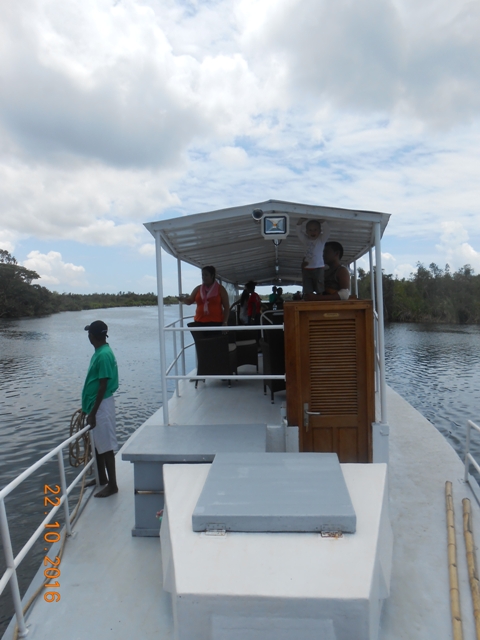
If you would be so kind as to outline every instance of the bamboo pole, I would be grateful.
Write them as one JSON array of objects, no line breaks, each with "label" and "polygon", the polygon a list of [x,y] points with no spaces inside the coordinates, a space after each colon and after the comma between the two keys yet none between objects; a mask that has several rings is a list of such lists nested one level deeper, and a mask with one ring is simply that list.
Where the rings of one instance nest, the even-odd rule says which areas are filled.
[{"label": "bamboo pole", "polygon": [[480,586],[477,567],[474,538],[473,533],[473,526],[470,500],[466,498],[462,500],[463,510],[463,523],[467,562],[474,613],[476,636],[477,640],[480,640]]},{"label": "bamboo pole", "polygon": [[460,597],[457,566],[457,558],[455,528],[452,487],[452,483],[447,481],[445,485],[446,510],[447,522],[447,543],[450,590],[450,599],[452,622],[453,640],[463,640],[463,631],[460,604]]}]

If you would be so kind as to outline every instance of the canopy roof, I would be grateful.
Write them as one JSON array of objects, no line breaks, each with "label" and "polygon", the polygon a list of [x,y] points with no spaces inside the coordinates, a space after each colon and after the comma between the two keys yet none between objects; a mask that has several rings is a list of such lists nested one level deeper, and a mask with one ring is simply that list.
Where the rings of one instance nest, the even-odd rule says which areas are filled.
[{"label": "canopy roof", "polygon": [[[364,255],[375,243],[374,225],[379,222],[382,236],[391,214],[375,212],[306,205],[273,200],[263,202],[146,223],[145,227],[154,235],[159,232],[162,247],[173,256],[200,268],[206,265],[214,265],[220,278],[234,284],[243,284],[251,279],[260,284],[280,283],[284,285],[301,283],[301,263],[305,250],[296,234],[295,227],[300,218],[327,220],[331,228],[329,240],[341,242],[344,249],[343,263],[348,264]],[[264,238],[261,233],[261,225],[253,219],[252,214],[254,209],[261,209],[265,215],[287,214],[290,222],[290,233],[276,248],[272,240]]]}]

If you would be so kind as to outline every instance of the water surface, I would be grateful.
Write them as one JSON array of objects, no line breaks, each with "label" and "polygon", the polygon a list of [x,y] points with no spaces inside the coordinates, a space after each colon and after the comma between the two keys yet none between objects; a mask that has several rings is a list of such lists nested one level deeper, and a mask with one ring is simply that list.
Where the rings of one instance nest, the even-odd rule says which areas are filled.
[{"label": "water surface", "polygon": [[[385,328],[386,373],[387,383],[399,393],[437,427],[462,457],[464,451],[466,422],[469,418],[480,425],[480,326],[421,324],[390,324]],[[480,459],[480,436],[473,439],[473,450]]]}]

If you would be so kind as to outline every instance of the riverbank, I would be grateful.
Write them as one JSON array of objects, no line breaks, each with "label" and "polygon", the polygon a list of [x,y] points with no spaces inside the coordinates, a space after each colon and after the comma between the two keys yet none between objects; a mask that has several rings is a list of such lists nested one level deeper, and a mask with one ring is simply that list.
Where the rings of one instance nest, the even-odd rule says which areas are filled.
[{"label": "riverbank", "polygon": [[[133,307],[156,306],[158,298],[155,293],[137,294],[130,292],[120,292],[116,294],[59,294],[38,286],[34,290],[38,295],[38,299],[30,297],[26,299],[21,297],[15,299],[13,303],[8,305],[0,300],[0,318],[17,319],[32,317],[38,318],[69,311],[83,311],[101,309]],[[178,304],[178,297],[168,296],[164,298],[164,305]]]}]

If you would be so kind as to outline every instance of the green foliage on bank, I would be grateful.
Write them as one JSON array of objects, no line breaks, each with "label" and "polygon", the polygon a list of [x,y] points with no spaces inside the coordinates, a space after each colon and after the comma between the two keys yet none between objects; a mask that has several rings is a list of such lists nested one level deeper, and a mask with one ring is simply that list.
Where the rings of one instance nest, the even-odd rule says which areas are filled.
[{"label": "green foliage on bank", "polygon": [[[116,294],[59,294],[37,284],[32,284],[32,280],[37,280],[41,277],[35,272],[19,265],[14,257],[8,251],[0,249],[0,318],[10,318],[34,316],[42,316],[64,311],[74,311],[115,307],[157,305],[157,297],[154,293],[140,294],[129,292],[120,292]],[[169,296],[164,299],[164,304],[178,304],[178,298]]]},{"label": "green foliage on bank", "polygon": [[[460,324],[480,324],[480,275],[475,275],[469,264],[452,273],[448,265],[442,270],[433,262],[428,268],[418,262],[416,271],[406,278],[399,279],[390,274],[383,274],[384,306],[385,320],[391,322],[430,322]],[[41,278],[36,272],[20,266],[12,255],[0,248],[0,318],[9,318],[46,315],[64,311],[74,311],[115,307],[157,305],[157,297],[154,293],[138,294],[131,292],[120,292],[116,294],[59,294],[32,282]],[[359,298],[370,298],[370,274],[359,268]],[[177,304],[179,298],[172,296],[164,297],[164,304]]]},{"label": "green foliage on bank", "polygon": [[[390,274],[383,274],[384,310],[386,322],[415,322],[463,324],[480,324],[480,275],[475,275],[470,265],[465,265],[453,274],[447,264],[443,270],[433,263],[428,268],[417,262],[417,270],[407,278],[399,279]],[[359,298],[371,298],[370,287],[370,274],[359,268]]]}]

